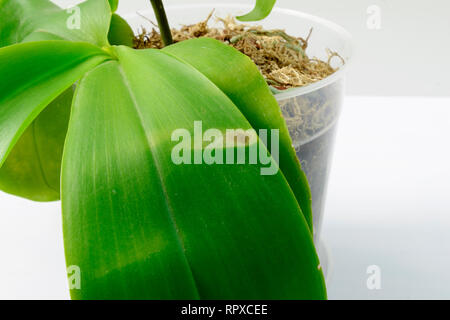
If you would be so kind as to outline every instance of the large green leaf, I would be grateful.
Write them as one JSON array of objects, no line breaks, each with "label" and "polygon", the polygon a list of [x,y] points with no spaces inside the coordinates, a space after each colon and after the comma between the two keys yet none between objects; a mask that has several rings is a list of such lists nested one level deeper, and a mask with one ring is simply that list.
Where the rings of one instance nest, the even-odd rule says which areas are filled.
[{"label": "large green leaf", "polygon": [[[260,165],[243,164],[239,165],[175,165],[171,159],[171,151],[175,144],[171,139],[174,130],[184,128],[192,135],[194,131],[194,121],[202,120],[203,131],[213,127],[222,132],[228,128],[251,129],[250,124],[227,96],[200,72],[158,50],[136,51],[120,46],[116,51],[119,62],[113,61],[103,64],[87,74],[77,86],[63,159],[62,178],[62,201],[66,260],[69,265],[79,266],[81,271],[81,288],[72,290],[70,295],[77,299],[131,298],[182,299],[259,299],[316,299],[325,298],[325,286],[310,232],[296,200],[282,173],[269,176],[260,174]],[[197,151],[204,150],[204,146],[193,144]],[[248,150],[254,144],[246,144]]]},{"label": "large green leaf", "polygon": [[61,95],[52,102],[30,125],[20,138],[0,170],[0,190],[29,199],[37,201],[52,201],[59,200],[60,188],[60,171],[63,149],[70,113],[70,107],[73,95],[73,89],[69,88]]},{"label": "large green leaf", "polygon": [[24,131],[44,108],[82,76],[87,71],[109,58],[106,53],[96,47],[86,43],[75,43],[63,41],[44,41],[40,42],[20,44],[6,47],[0,49],[0,73],[4,81],[0,81],[0,168]]},{"label": "large green leaf", "polygon": [[[312,230],[312,220],[311,195],[307,179],[301,168],[300,163],[295,153],[290,136],[279,106],[261,74],[253,62],[246,56],[233,48],[213,39],[203,38],[177,43],[162,50],[188,63],[201,72],[219,87],[235,104],[255,129],[279,129],[280,142],[280,157],[279,161],[280,167],[291,187]],[[271,141],[269,133],[268,144],[268,149],[271,150]]]},{"label": "large green leaf", "polygon": [[249,13],[245,15],[236,17],[238,20],[243,21],[258,21],[263,19],[267,17],[271,12],[276,2],[276,0],[256,0],[256,4],[253,10]]},{"label": "large green leaf", "polygon": [[111,9],[108,0],[88,0],[69,10],[64,10],[55,5],[48,0],[2,0],[0,3],[0,47],[6,46],[25,41],[56,40],[82,41],[97,45],[101,47],[108,44],[107,38],[111,17]]}]

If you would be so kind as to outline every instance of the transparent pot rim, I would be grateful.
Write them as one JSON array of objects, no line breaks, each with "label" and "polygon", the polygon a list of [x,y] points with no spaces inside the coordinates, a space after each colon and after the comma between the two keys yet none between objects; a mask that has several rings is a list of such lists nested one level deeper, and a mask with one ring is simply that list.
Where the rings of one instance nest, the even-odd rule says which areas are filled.
[{"label": "transparent pot rim", "polygon": [[[338,24],[322,18],[295,10],[278,7],[274,7],[273,12],[279,13],[296,17],[300,19],[312,21],[317,24],[321,24],[331,30],[345,43],[347,51],[345,55],[345,64],[339,68],[336,72],[326,78],[303,87],[288,89],[283,92],[274,94],[277,100],[283,100],[302,95],[315,91],[333,83],[338,80],[344,77],[347,68],[351,60],[352,50],[352,37],[349,32]],[[252,6],[243,4],[233,3],[201,4],[195,4],[172,5],[165,6],[167,11],[174,10],[179,10],[197,8],[227,8],[252,9]],[[135,17],[137,14],[128,14],[124,15],[124,19]],[[152,12],[150,9],[138,12],[141,14]]]}]

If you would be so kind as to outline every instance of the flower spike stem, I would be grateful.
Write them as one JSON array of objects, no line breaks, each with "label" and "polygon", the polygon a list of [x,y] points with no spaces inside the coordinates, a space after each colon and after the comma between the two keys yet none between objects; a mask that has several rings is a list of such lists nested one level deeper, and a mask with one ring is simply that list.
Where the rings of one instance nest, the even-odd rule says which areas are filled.
[{"label": "flower spike stem", "polygon": [[170,28],[164,7],[162,1],[163,0],[150,0],[157,20],[160,31],[161,36],[164,46],[168,46],[172,44],[173,42],[172,34]]}]

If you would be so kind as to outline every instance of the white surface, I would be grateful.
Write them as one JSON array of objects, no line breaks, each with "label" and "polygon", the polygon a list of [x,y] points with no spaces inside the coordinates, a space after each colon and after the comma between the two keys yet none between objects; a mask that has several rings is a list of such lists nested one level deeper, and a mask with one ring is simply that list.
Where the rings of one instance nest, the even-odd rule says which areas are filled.
[{"label": "white surface", "polygon": [[[355,97],[347,98],[338,133],[336,149],[323,228],[324,239],[329,248],[333,265],[328,297],[333,299],[398,298],[450,298],[450,142],[450,99],[400,98],[374,98]],[[381,270],[381,290],[368,290],[366,284],[367,276],[366,271],[369,265],[378,265]]]},{"label": "white surface", "polygon": [[62,222],[59,202],[55,203],[40,204],[15,197],[0,192],[0,299],[69,299],[69,293],[67,280],[62,237]]},{"label": "white surface", "polygon": [[[330,251],[333,264],[328,296],[332,299],[353,298],[357,299],[376,298],[450,298],[450,147],[450,99],[347,97],[339,128],[324,225],[323,235]],[[9,298],[63,299],[68,298],[63,250],[59,203],[47,204],[37,204],[0,193],[0,299]],[[366,270],[369,265],[378,265],[381,269],[381,290],[368,290],[366,286],[367,275]]]},{"label": "white surface", "polygon": [[[418,0],[329,0],[311,1],[289,0],[277,0],[277,6],[304,11],[328,19],[345,27],[354,36],[355,50],[353,65],[349,73],[348,84],[348,92],[352,95],[405,96],[409,95],[450,96],[450,82],[448,78],[450,71],[450,64],[448,60],[450,53],[450,0],[434,0],[430,1]],[[128,13],[150,8],[149,0],[120,0],[119,13]],[[213,9],[215,3],[238,3],[253,4],[256,0],[164,0],[164,4],[209,3]],[[374,6],[379,9],[380,15],[379,23],[380,29],[370,29],[367,25],[373,15],[369,9]],[[60,5],[66,6],[76,4],[82,0],[52,0]]]}]

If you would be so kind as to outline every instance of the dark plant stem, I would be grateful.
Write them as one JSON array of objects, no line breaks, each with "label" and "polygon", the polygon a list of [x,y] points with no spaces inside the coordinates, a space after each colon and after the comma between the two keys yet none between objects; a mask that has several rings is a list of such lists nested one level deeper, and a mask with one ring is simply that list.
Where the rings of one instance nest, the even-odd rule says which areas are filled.
[{"label": "dark plant stem", "polygon": [[170,28],[164,7],[162,1],[163,0],[150,0],[157,20],[160,31],[161,36],[164,46],[172,45],[173,41],[172,34]]}]

